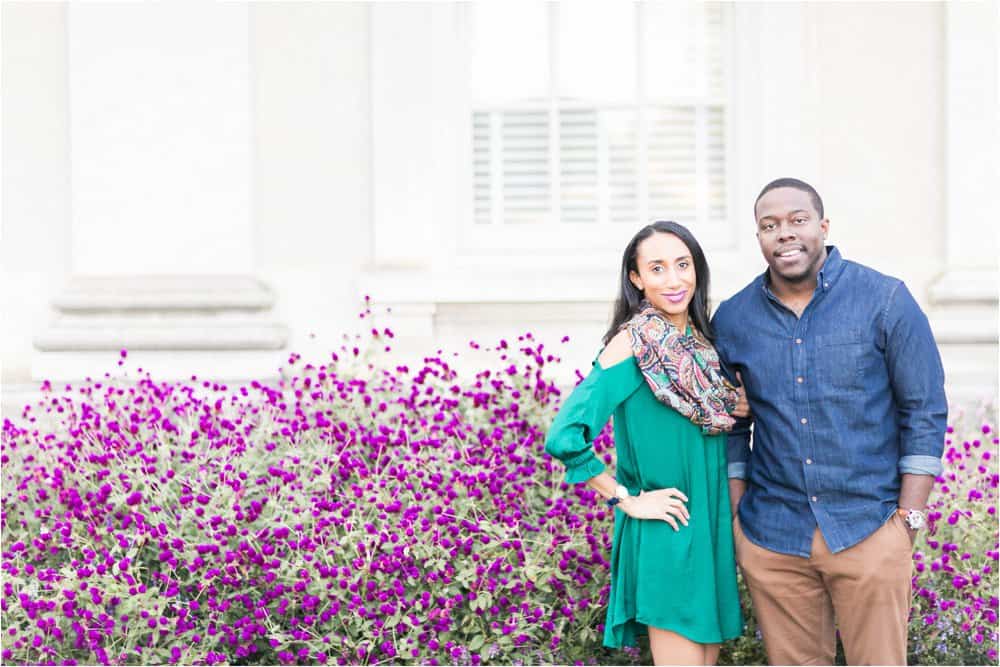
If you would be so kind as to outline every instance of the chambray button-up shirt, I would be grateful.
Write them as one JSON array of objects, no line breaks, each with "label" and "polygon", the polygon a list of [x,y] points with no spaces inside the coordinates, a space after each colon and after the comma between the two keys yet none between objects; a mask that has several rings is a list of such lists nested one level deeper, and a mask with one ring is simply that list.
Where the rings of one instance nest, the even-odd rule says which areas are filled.
[{"label": "chambray button-up shirt", "polygon": [[837,248],[827,246],[828,256],[818,276],[815,293],[799,318],[771,293],[767,271],[719,307],[713,319],[718,352],[731,373],[740,372],[753,414],[751,447],[751,420],[739,420],[728,438],[729,477],[748,480],[738,511],[742,531],[753,542],[774,552],[809,557],[814,528],[818,525],[829,548],[835,553],[851,547],[876,531],[897,509],[902,473],[940,475],[947,410],[942,363],[926,317],[901,281],[842,258]]}]

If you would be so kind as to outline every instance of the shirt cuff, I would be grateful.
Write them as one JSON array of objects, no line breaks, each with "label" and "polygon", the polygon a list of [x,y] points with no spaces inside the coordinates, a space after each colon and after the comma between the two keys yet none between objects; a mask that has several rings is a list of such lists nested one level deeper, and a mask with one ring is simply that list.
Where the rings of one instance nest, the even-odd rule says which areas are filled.
[{"label": "shirt cuff", "polygon": [[936,476],[940,475],[943,470],[943,466],[940,458],[924,455],[908,455],[900,458],[898,462],[898,469],[901,474],[911,474]]},{"label": "shirt cuff", "polygon": [[743,480],[747,479],[747,464],[742,462],[734,462],[728,464],[728,478],[733,479],[739,479]]},{"label": "shirt cuff", "polygon": [[584,482],[604,472],[605,468],[604,464],[591,452],[591,456],[580,463],[571,466],[567,466],[566,471],[565,481],[570,484],[574,484]]}]

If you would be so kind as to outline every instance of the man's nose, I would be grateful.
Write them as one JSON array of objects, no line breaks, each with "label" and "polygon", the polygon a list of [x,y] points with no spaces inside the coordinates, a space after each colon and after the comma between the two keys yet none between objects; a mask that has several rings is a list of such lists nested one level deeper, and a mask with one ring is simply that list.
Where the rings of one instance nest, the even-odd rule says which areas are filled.
[{"label": "man's nose", "polygon": [[784,242],[792,240],[796,237],[794,229],[792,225],[786,222],[778,222],[778,238],[779,242]]}]

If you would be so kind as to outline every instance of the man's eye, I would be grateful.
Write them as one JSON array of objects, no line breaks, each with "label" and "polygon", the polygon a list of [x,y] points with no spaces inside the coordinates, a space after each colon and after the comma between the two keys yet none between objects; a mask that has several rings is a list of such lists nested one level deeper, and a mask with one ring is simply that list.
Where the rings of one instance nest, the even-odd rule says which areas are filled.
[{"label": "man's eye", "polygon": [[807,222],[807,219],[805,218],[797,218],[793,221],[798,224],[803,224]]},{"label": "man's eye", "polygon": [[655,266],[652,268],[652,272],[657,273],[661,272],[662,271],[662,267],[660,266]]}]

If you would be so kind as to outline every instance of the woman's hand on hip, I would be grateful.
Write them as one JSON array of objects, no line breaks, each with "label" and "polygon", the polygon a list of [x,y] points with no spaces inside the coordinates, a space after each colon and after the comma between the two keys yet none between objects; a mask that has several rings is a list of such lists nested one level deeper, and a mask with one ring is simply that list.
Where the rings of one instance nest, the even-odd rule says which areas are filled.
[{"label": "woman's hand on hip", "polygon": [[644,491],[622,503],[622,508],[630,517],[640,519],[661,520],[665,521],[673,527],[675,531],[679,530],[678,521],[684,525],[688,526],[689,514],[685,504],[688,500],[687,496],[676,488],[670,488],[651,491]]}]

